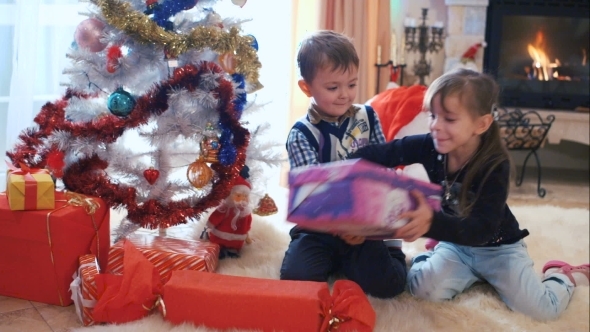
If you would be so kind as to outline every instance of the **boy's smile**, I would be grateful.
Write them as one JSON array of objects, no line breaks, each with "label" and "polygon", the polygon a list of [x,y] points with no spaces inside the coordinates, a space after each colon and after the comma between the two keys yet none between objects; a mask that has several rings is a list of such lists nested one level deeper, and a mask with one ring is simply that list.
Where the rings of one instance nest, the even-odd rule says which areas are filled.
[{"label": "boy's smile", "polygon": [[333,71],[331,64],[318,70],[315,77],[310,84],[301,79],[298,84],[302,90],[307,96],[312,98],[312,103],[317,111],[323,116],[337,118],[346,113],[353,103],[357,93],[358,69],[355,65],[347,69],[339,68]]}]

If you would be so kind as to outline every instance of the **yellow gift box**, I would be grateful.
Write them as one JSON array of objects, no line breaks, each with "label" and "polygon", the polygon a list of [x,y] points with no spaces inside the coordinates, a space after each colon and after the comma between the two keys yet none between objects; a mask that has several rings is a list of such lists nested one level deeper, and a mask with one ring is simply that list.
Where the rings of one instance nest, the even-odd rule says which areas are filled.
[{"label": "yellow gift box", "polygon": [[12,167],[8,169],[7,185],[6,189],[10,210],[35,210],[54,209],[55,205],[55,186],[52,178],[48,171],[43,169],[34,169],[16,168]]}]

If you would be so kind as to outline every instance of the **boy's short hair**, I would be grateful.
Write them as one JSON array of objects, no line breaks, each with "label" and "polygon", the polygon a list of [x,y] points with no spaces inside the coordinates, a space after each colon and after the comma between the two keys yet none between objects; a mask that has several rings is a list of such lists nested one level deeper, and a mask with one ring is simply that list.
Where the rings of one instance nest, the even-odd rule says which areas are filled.
[{"label": "boy's short hair", "polygon": [[350,38],[344,35],[328,30],[321,30],[306,37],[300,44],[297,56],[297,63],[300,70],[300,75],[306,82],[311,83],[319,69],[326,67],[324,66],[332,65],[332,70],[340,69],[344,71],[348,70],[353,66],[359,67],[359,59],[355,48]]}]

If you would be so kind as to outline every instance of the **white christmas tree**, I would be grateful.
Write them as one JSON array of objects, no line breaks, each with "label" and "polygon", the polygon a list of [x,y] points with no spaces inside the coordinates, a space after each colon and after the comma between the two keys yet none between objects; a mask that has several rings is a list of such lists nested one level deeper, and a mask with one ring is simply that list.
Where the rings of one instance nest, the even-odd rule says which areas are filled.
[{"label": "white christmas tree", "polygon": [[[242,34],[241,25],[248,21],[221,17],[215,10],[216,0],[90,0],[91,10],[77,28],[71,48],[66,53],[72,64],[65,71],[69,78],[66,92],[62,99],[45,105],[35,118],[36,126],[23,131],[16,146],[8,155],[14,164],[24,163],[30,167],[46,168],[71,191],[103,198],[112,208],[125,208],[131,227],[164,228],[198,219],[208,209],[216,206],[229,194],[231,183],[235,177],[249,169],[249,178],[255,195],[264,191],[264,171],[266,166],[279,166],[281,159],[277,143],[263,141],[268,124],[253,125],[245,121],[247,115],[260,108],[247,97],[263,87],[258,80],[260,65],[257,55],[258,44],[254,36]],[[242,6],[246,2],[234,0],[234,4]]]}]

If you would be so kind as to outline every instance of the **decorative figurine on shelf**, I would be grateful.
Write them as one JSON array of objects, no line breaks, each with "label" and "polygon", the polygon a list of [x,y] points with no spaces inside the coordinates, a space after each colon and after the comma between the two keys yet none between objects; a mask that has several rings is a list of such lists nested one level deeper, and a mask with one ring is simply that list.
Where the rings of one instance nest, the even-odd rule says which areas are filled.
[{"label": "decorative figurine on shelf", "polygon": [[207,236],[210,241],[220,245],[220,251],[219,258],[231,257],[232,258],[239,257],[239,253],[244,243],[250,244],[251,240],[248,236],[251,227],[252,217],[252,212],[249,206],[250,198],[251,184],[241,175],[245,172],[241,172],[240,176],[236,177],[229,195],[215,210],[209,217],[201,238]]},{"label": "decorative figurine on shelf", "polygon": [[484,42],[477,43],[470,46],[462,55],[460,59],[453,60],[449,60],[446,65],[445,72],[446,72],[462,68],[479,72],[483,71],[479,67],[477,63],[476,58],[478,50],[487,46],[487,44],[484,40]]}]

